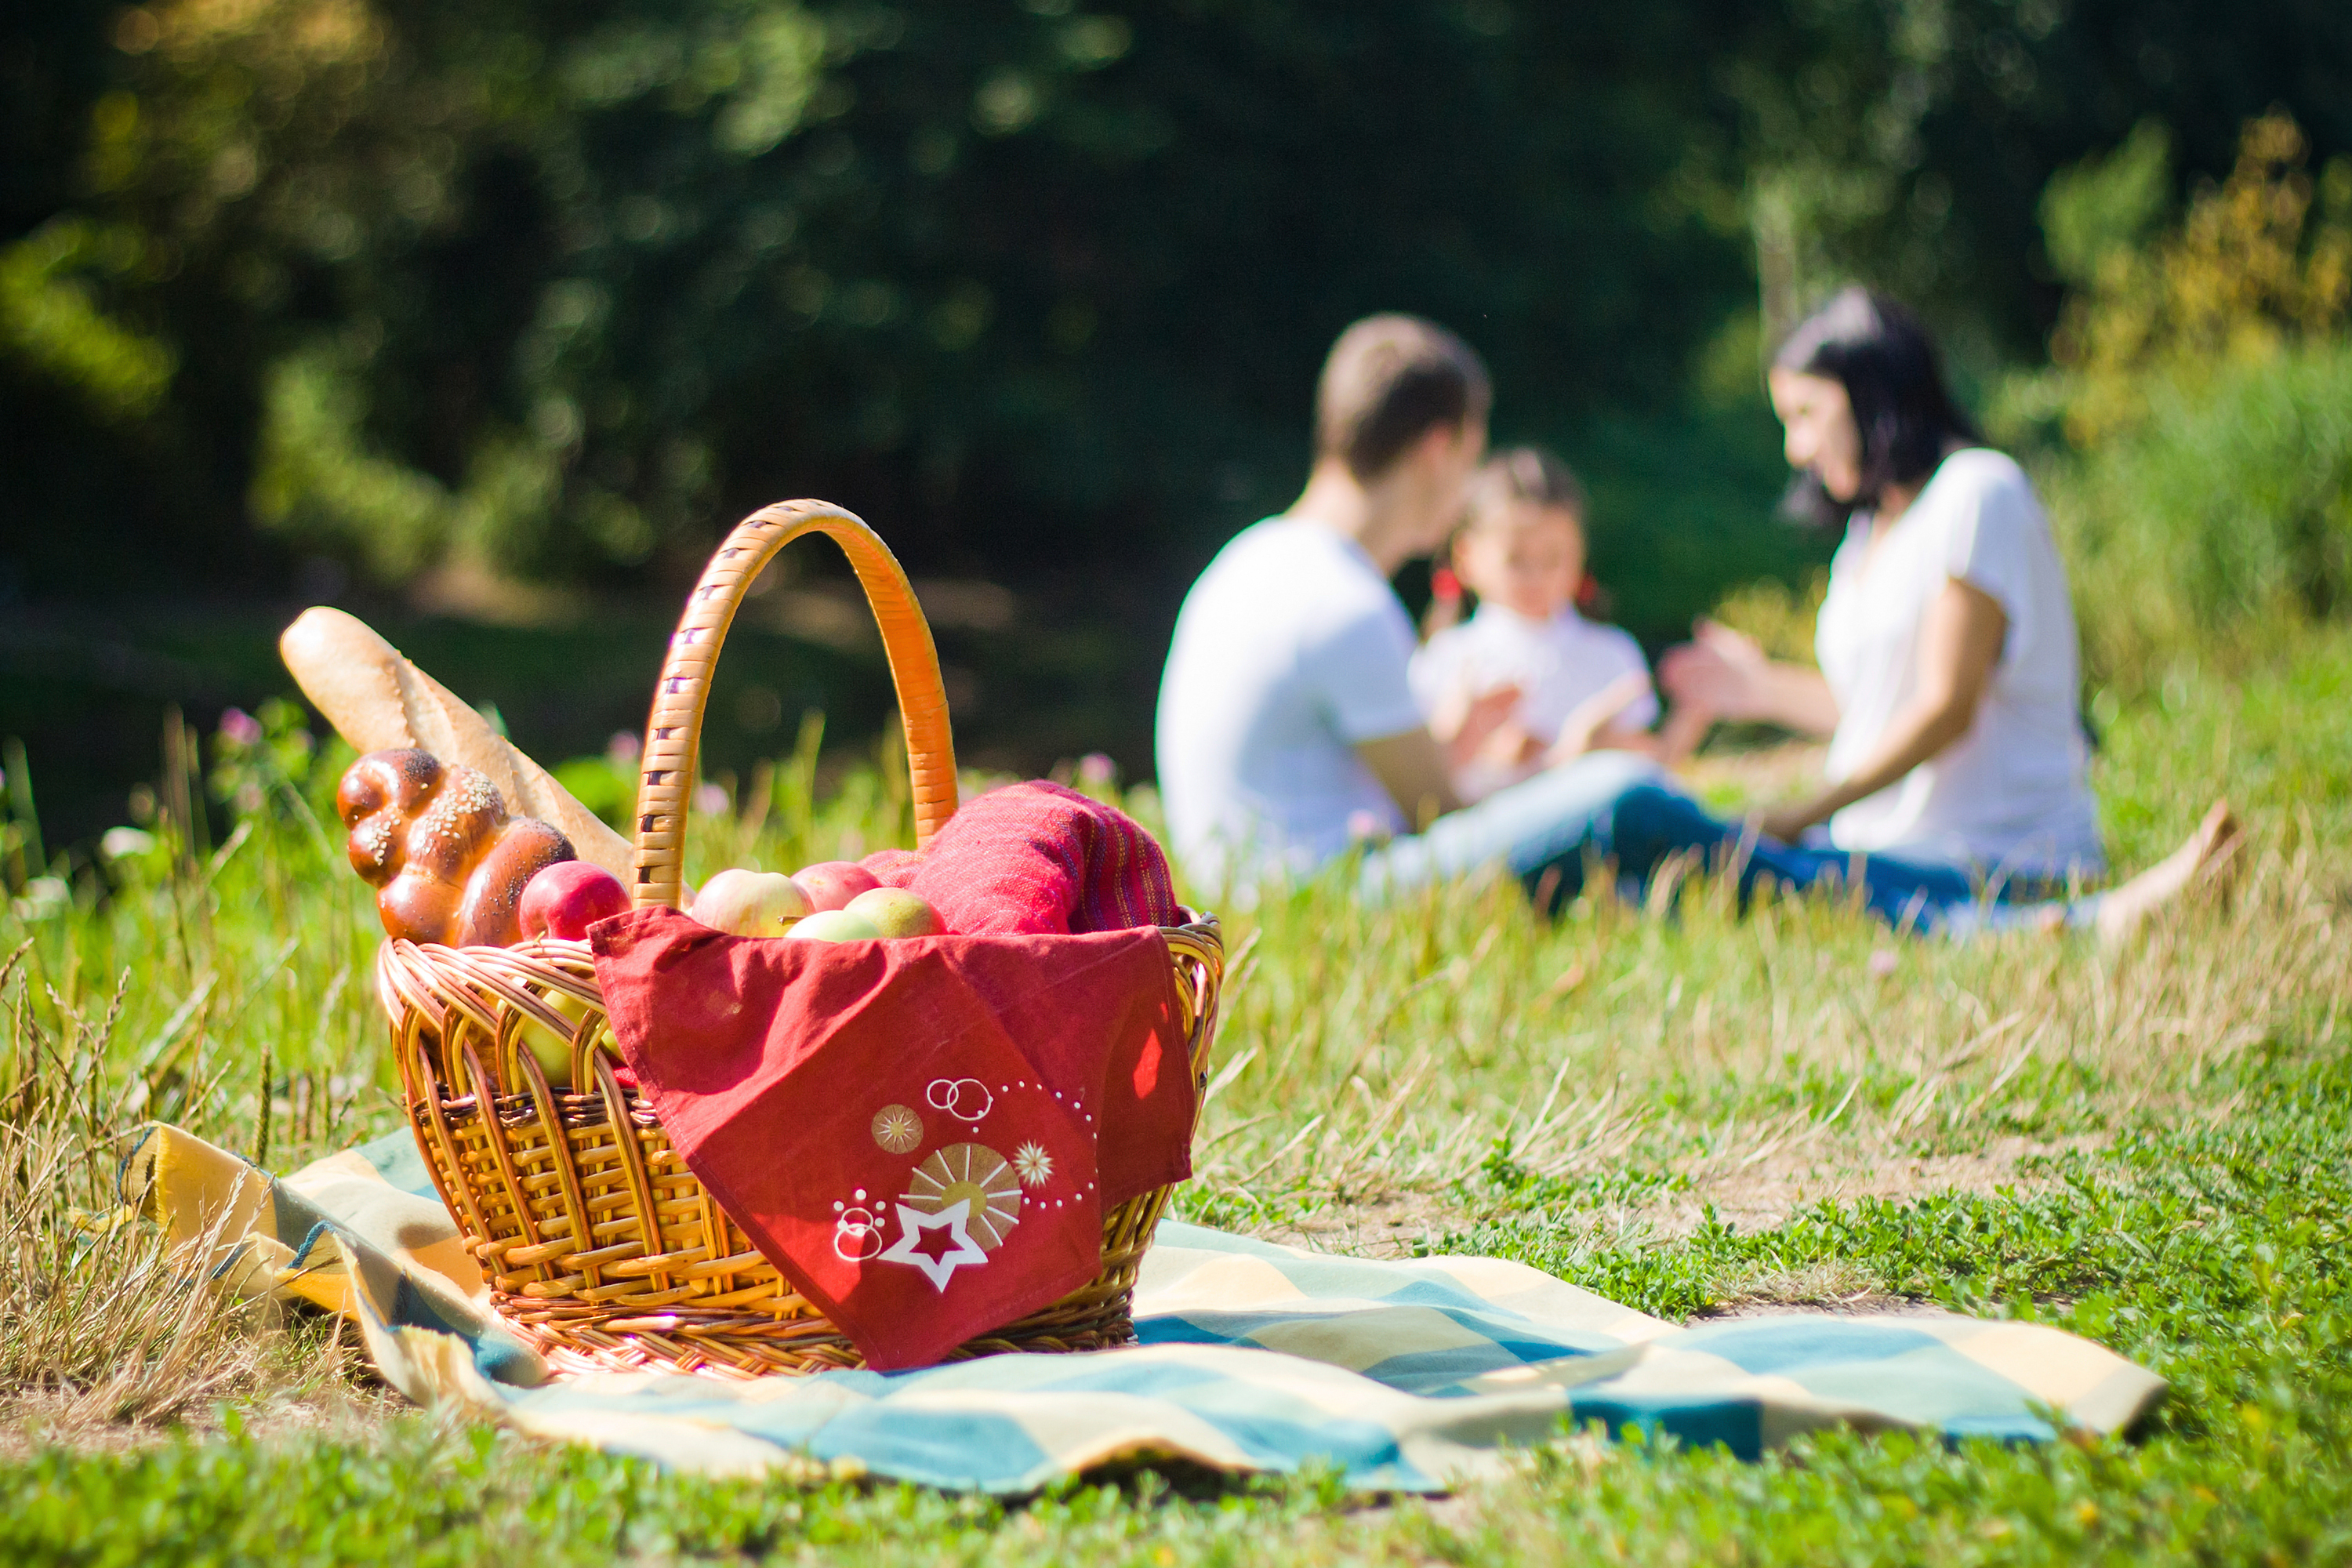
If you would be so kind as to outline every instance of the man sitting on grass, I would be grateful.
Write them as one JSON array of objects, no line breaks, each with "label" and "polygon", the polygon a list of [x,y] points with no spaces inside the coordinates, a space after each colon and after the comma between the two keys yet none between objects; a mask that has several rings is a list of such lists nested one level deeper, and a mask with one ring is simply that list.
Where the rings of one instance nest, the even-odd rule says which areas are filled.
[{"label": "man sitting on grass", "polygon": [[1417,318],[1388,314],[1356,322],[1335,343],[1318,384],[1315,459],[1306,489],[1286,513],[1252,525],[1224,547],[1185,597],[1163,678],[1156,726],[1159,776],[1176,851],[1193,879],[1241,891],[1271,875],[1306,875],[1361,844],[1363,889],[1372,893],[1499,865],[1533,883],[1583,841],[1599,805],[1656,770],[1647,758],[1595,752],[1464,807],[1450,777],[1517,708],[1522,693],[1511,685],[1469,696],[1425,723],[1407,677],[1416,637],[1388,579],[1405,561],[1434,552],[1458,521],[1485,445],[1492,386],[1477,354],[1453,334]]}]

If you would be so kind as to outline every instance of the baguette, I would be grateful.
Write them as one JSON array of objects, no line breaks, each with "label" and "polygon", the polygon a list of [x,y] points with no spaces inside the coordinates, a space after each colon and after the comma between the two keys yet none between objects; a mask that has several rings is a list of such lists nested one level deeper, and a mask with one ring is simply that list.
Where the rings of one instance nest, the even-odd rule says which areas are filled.
[{"label": "baguette", "polygon": [[494,731],[479,713],[410,662],[372,628],[343,611],[320,605],[305,611],[280,637],[281,658],[305,694],[343,738],[363,754],[394,749],[420,748],[444,762],[474,769],[489,778],[511,816],[537,818],[558,828],[581,858],[600,866],[631,886],[634,851],[631,844],[576,800],[543,769]]}]

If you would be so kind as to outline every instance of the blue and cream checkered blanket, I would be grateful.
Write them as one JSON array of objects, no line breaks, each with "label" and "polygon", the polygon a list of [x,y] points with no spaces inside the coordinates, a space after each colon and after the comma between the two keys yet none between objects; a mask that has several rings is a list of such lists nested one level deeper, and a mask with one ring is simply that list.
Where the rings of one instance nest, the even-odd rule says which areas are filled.
[{"label": "blue and cream checkered blanket", "polygon": [[1135,1295],[1136,1346],[1084,1355],[1003,1355],[896,1374],[848,1372],[733,1383],[675,1374],[555,1375],[489,1311],[485,1289],[404,1131],[278,1179],[184,1132],[150,1127],[124,1168],[125,1194],[245,1294],[297,1298],[354,1318],[384,1379],[419,1404],[454,1405],[531,1434],[646,1456],[681,1468],[741,1474],[874,1474],[952,1488],[1017,1493],[1109,1461],[1171,1458],[1239,1473],[1329,1465],[1362,1489],[1436,1491],[1496,1467],[1506,1446],[1536,1443],[1584,1422],[1637,1426],[1751,1456],[1816,1427],[1911,1428],[2020,1440],[2123,1428],[2162,1397],[2162,1380],[2091,1342],[2042,1326],[1953,1318],[1772,1316],[1677,1328],[1516,1263],[1473,1257],[1383,1263],[1328,1256],[1171,1222],[1161,1225]]}]

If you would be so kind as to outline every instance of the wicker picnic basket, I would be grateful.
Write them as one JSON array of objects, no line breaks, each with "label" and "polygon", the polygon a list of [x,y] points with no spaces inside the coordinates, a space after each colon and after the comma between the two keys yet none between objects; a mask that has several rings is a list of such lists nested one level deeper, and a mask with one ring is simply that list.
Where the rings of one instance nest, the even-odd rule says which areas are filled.
[{"label": "wicker picnic basket", "polygon": [[[457,949],[392,940],[380,950],[376,977],[391,1026],[410,1120],[432,1177],[482,1270],[502,1319],[561,1370],[677,1369],[737,1378],[861,1366],[857,1348],[762,1257],[677,1155],[647,1103],[616,1079],[609,1054],[594,1047],[605,1019],[587,944],[553,941]],[[633,896],[636,908],[678,905],[688,802],[698,775],[698,734],[715,660],[748,586],[784,543],[811,532],[830,535],[846,552],[879,622],[904,724],[918,845],[926,845],[957,809],[957,784],[945,696],[932,637],[903,571],[877,536],[854,515],[805,500],[763,508],[732,531],[689,597],[657,685],[641,761]],[[956,1355],[1098,1349],[1130,1340],[1129,1301],[1140,1258],[1170,1194],[1164,1187],[1123,1203],[1106,1216],[1098,1277],[1050,1306],[961,1347]],[[1164,930],[1197,1083],[1204,1074],[1216,1019],[1223,953],[1214,917]],[[520,1032],[531,1022],[571,1040],[571,1087],[553,1086]]]}]

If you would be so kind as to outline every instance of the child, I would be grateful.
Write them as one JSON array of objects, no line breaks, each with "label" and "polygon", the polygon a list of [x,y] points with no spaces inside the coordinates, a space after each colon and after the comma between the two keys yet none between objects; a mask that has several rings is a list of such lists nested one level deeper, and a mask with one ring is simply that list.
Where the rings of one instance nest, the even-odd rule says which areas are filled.
[{"label": "child", "polygon": [[1640,752],[1671,766],[1695,748],[1704,721],[1670,719],[1659,733],[1649,732],[1660,711],[1641,649],[1626,632],[1584,620],[1574,605],[1585,576],[1584,491],[1565,463],[1540,449],[1520,447],[1496,454],[1473,480],[1466,520],[1454,544],[1452,572],[1480,601],[1469,621],[1436,632],[1413,658],[1410,672],[1415,696],[1433,723],[1497,689],[1516,689],[1521,696],[1516,714],[1456,776],[1457,792],[1475,799],[1591,750]]}]

